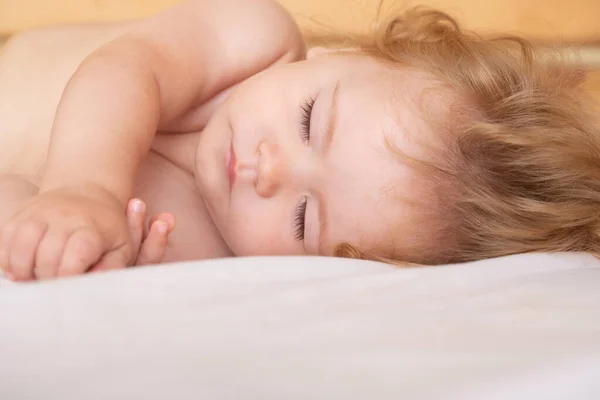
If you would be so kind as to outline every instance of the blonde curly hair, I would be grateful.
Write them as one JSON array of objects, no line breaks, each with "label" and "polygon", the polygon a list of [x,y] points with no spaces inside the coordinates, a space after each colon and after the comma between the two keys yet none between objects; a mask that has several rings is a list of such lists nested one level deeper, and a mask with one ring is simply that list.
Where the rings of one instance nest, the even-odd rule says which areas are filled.
[{"label": "blonde curly hair", "polygon": [[[440,219],[431,235],[432,240],[410,257],[395,253],[392,257],[376,250],[362,251],[348,243],[337,246],[335,256],[381,260],[402,265],[462,262],[527,252],[584,251],[600,257],[600,125],[591,99],[582,88],[582,72],[566,66],[558,56],[551,60],[537,53],[529,42],[517,37],[483,38],[461,29],[454,19],[442,12],[424,8],[416,8],[395,16],[386,23],[380,24],[372,35],[354,36],[349,40],[363,52],[386,63],[423,71],[448,88],[461,100],[452,106],[456,118],[446,124],[449,132],[438,131],[445,148],[436,161],[417,160],[419,172],[428,174],[431,181],[436,183]],[[342,45],[350,45],[347,39]]]}]

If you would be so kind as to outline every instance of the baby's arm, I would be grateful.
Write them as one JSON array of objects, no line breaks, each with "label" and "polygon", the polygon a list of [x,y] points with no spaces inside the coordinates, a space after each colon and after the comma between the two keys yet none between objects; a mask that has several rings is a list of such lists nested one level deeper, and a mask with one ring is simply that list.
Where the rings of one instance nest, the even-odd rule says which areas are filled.
[{"label": "baby's arm", "polygon": [[54,124],[46,169],[40,189],[41,194],[55,188],[92,182],[107,190],[123,204],[130,198],[134,179],[141,159],[147,154],[156,130],[171,131],[213,96],[284,58],[292,59],[300,57],[303,49],[299,33],[291,18],[280,6],[269,0],[195,0],[182,3],[160,14],[132,26],[125,34],[98,50],[83,62],[68,84],[59,105]]},{"label": "baby's arm", "polygon": [[[183,3],[147,20],[133,24],[127,32],[95,52],[82,63],[67,85],[57,110],[45,169],[38,194],[1,229],[1,252],[15,254],[28,262],[23,278],[30,276],[35,266],[34,254],[38,248],[60,248],[64,253],[53,257],[61,260],[61,275],[71,275],[86,271],[91,266],[102,269],[124,266],[131,257],[133,249],[123,211],[132,191],[135,176],[141,160],[147,153],[157,130],[177,132],[184,125],[188,131],[200,129],[189,116],[196,114],[205,102],[220,92],[277,62],[297,59],[303,56],[304,47],[295,24],[279,5],[268,0],[196,0]],[[21,246],[15,237],[28,237],[27,244]]]}]

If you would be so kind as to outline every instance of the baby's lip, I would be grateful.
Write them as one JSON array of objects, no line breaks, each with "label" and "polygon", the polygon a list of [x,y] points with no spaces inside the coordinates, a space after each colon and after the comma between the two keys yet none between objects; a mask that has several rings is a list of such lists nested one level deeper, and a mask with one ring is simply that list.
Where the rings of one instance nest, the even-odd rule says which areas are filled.
[{"label": "baby's lip", "polygon": [[237,163],[234,147],[233,149],[233,144],[231,144],[226,154],[226,165],[228,173],[230,192],[235,182],[237,176],[236,171],[236,161]]}]

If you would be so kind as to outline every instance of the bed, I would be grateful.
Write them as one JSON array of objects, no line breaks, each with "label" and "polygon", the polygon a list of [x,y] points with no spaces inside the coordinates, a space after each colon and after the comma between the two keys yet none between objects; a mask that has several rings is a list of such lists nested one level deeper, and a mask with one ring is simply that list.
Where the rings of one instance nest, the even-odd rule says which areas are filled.
[{"label": "bed", "polygon": [[213,260],[133,269],[43,283],[0,286],[0,398],[9,399],[395,399],[596,399],[600,398],[600,261],[583,254],[530,254],[453,266],[401,269],[373,262],[325,258],[265,257]]},{"label": "bed", "polygon": [[[375,262],[314,257],[257,257],[222,259],[137,268],[41,283],[14,284],[0,277],[0,399],[381,399],[600,399],[600,261],[586,254],[528,254],[450,266],[403,269]],[[484,32],[508,30],[554,46],[548,39],[560,35],[561,45],[583,41],[586,45],[583,60],[591,66],[600,59],[593,45],[600,37],[596,16],[600,14],[600,3],[584,0],[567,2],[439,0],[424,2],[448,9],[476,30]],[[49,7],[44,0],[0,0],[0,36],[55,23],[104,22],[143,16],[171,4],[173,0],[124,1],[120,0],[60,0]],[[282,0],[309,34],[320,22],[355,31],[369,24],[378,0],[347,2],[341,0],[315,1]],[[66,46],[70,28],[37,30],[20,36],[14,57],[34,66],[57,55],[54,45]],[[592,72],[588,85],[599,86],[600,78]]]}]

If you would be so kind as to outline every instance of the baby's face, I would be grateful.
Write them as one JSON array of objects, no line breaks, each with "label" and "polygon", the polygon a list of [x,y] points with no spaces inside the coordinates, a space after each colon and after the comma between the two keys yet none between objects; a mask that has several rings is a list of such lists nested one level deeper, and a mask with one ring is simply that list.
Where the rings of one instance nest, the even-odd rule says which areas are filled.
[{"label": "baby's face", "polygon": [[201,136],[196,153],[196,178],[212,217],[224,239],[236,255],[316,254],[330,255],[337,244],[350,243],[364,250],[401,241],[410,234],[411,210],[401,198],[420,195],[412,172],[386,145],[386,139],[409,155],[418,156],[418,147],[410,137],[428,129],[415,103],[422,87],[415,73],[392,71],[368,57],[355,54],[321,56],[297,63],[278,66],[265,71],[240,84],[215,114]]}]

